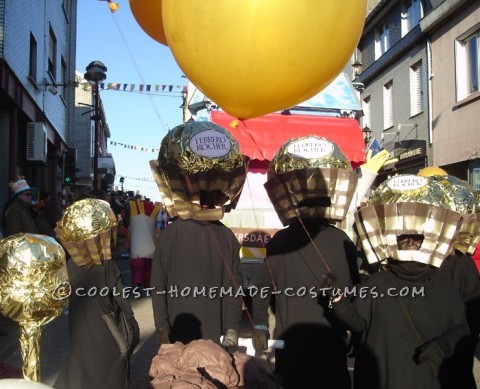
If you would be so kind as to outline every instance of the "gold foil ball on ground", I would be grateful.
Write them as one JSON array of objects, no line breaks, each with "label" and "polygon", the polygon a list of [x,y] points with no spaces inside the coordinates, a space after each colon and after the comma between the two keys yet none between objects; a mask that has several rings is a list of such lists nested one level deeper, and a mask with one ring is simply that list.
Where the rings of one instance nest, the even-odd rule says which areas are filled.
[{"label": "gold foil ball on ground", "polygon": [[71,242],[80,242],[86,239],[93,238],[117,225],[116,218],[108,202],[100,199],[87,199],[79,200],[68,207],[60,223],[62,228],[64,239]]},{"label": "gold foil ball on ground", "polygon": [[59,315],[68,304],[69,289],[65,253],[61,245],[52,238],[43,235],[29,234],[17,234],[0,240],[0,312],[8,318],[19,322],[21,330],[20,340],[23,362],[23,373],[25,378],[39,382],[39,354],[41,326],[49,322]]}]

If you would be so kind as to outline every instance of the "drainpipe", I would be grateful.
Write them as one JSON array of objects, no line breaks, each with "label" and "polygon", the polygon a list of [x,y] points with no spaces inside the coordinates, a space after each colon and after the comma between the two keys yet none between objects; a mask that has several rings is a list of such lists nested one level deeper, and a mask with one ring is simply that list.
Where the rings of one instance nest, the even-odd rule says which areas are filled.
[{"label": "drainpipe", "polygon": [[432,60],[431,45],[431,41],[427,39],[427,69],[428,91],[427,95],[428,103],[428,137],[429,145],[432,145],[433,141],[433,118],[432,105],[433,107],[432,98],[432,80],[434,76],[432,70]]}]

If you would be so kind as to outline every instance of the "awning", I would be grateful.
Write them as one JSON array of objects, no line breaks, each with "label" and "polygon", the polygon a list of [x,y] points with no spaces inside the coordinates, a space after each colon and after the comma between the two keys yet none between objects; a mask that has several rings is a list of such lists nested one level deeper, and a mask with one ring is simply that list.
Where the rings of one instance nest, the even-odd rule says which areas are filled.
[{"label": "awning", "polygon": [[243,121],[239,121],[235,118],[221,111],[211,111],[211,121],[229,130],[239,143],[242,153],[253,160],[270,161],[281,146],[290,139],[301,136],[314,135],[323,137],[337,144],[352,164],[355,167],[363,163],[365,157],[363,133],[356,119],[348,118],[313,115],[305,115],[299,114],[285,115],[274,113]]}]

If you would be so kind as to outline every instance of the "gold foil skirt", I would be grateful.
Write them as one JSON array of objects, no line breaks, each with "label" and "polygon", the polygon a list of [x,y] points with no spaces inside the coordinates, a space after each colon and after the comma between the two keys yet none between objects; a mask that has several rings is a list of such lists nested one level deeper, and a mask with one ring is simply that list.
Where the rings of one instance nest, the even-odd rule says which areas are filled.
[{"label": "gold foil skirt", "polygon": [[[369,206],[363,207],[355,214],[355,218],[360,239],[369,263],[381,262],[389,258],[405,261],[415,261],[439,267],[444,259],[450,255],[454,247],[454,243],[462,221],[462,215],[452,210],[453,204],[442,185],[436,179],[409,175],[399,175],[391,178],[380,185],[372,195]],[[397,237],[403,234],[422,234],[424,238],[420,250],[398,250]]]}]

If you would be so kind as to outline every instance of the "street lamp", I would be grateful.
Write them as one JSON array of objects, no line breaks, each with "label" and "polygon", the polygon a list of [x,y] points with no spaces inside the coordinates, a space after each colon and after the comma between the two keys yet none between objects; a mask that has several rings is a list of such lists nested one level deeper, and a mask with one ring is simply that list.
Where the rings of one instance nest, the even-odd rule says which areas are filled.
[{"label": "street lamp", "polygon": [[370,142],[371,136],[372,131],[371,130],[368,126],[365,126],[362,130],[364,142],[366,147],[367,147],[368,143]]},{"label": "street lamp", "polygon": [[121,184],[121,189],[123,193],[124,191],[124,183],[125,179],[124,177],[120,177],[120,180],[119,180]]},{"label": "street lamp", "polygon": [[99,139],[99,123],[100,119],[99,106],[100,103],[99,98],[99,83],[106,79],[106,75],[107,67],[100,61],[93,61],[86,67],[86,71],[84,77],[92,86],[92,90],[94,97],[94,115],[90,118],[95,121],[94,144],[94,156],[93,171],[94,175],[93,182],[93,188],[94,190],[98,189],[98,165]]}]

